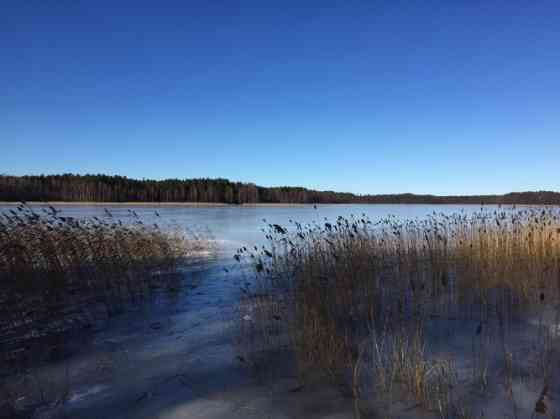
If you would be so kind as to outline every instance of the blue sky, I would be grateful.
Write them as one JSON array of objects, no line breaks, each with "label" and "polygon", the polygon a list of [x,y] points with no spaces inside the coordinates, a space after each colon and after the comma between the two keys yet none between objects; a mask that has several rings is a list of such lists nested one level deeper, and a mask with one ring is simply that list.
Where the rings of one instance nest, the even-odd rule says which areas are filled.
[{"label": "blue sky", "polygon": [[0,5],[0,172],[18,175],[61,172],[118,174],[139,178],[223,177],[265,185],[294,185],[359,193],[394,193],[477,194],[540,189],[560,190],[560,3],[552,1],[386,1],[246,1],[164,1],[5,0]]}]

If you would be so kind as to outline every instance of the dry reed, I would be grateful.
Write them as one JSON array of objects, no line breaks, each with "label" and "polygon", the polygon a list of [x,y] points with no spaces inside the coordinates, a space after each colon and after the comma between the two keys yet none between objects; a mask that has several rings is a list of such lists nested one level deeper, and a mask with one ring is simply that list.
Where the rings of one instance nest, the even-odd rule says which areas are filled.
[{"label": "dry reed", "polygon": [[[401,220],[391,216],[374,224],[363,215],[304,225],[294,222],[289,228],[269,224],[267,233],[268,247],[252,252],[241,248],[235,258],[241,261],[247,256],[255,273],[254,291],[246,290],[243,304],[259,315],[261,324],[254,327],[265,330],[275,317],[275,327],[283,331],[284,342],[295,356],[297,371],[303,382],[327,376],[335,384],[345,386],[355,399],[363,397],[365,382],[385,399],[392,400],[394,391],[415,399],[419,405],[441,417],[459,416],[465,407],[458,404],[452,390],[457,379],[453,359],[435,359],[427,348],[426,329],[436,320],[461,321],[464,327],[472,327],[473,367],[473,385],[482,385],[483,392],[488,388],[489,336],[499,327],[503,342],[502,357],[508,357],[505,341],[510,324],[531,312],[546,307],[558,307],[560,287],[560,210],[552,207],[538,208],[483,210],[472,214],[432,214],[425,219]],[[269,335],[251,336],[250,347],[266,348],[274,345]],[[360,349],[366,341],[372,342],[365,351]],[[362,356],[371,359],[369,363],[362,363]],[[542,370],[540,377],[550,373]]]},{"label": "dry reed", "polygon": [[207,247],[207,243],[200,237],[187,237],[179,231],[169,231],[154,225],[145,225],[137,216],[129,225],[114,219],[108,210],[104,218],[78,219],[63,217],[52,207],[38,211],[23,204],[0,216],[0,280],[2,284],[0,291],[0,342],[5,361],[14,362],[31,357],[31,343],[39,344],[45,353],[45,338],[49,341],[49,347],[57,347],[65,331],[92,326],[99,310],[110,316],[149,295],[153,288],[166,286],[177,274],[178,266],[185,262],[199,250]]}]

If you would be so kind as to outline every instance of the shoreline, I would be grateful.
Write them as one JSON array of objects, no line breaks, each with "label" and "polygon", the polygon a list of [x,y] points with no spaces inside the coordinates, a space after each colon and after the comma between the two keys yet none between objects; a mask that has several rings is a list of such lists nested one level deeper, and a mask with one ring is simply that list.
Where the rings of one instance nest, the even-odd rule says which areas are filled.
[{"label": "shoreline", "polygon": [[[315,203],[248,203],[236,204],[212,202],[139,202],[135,201],[131,202],[110,202],[88,201],[79,202],[75,201],[26,201],[25,204],[29,206],[56,206],[79,207],[183,207],[282,207],[290,208],[288,207],[354,206],[400,206],[404,205],[409,206],[429,205],[436,206],[476,206],[480,207],[491,206],[514,207],[512,206],[531,207],[554,207],[558,204],[531,204],[519,203],[513,204],[509,203],[505,204],[491,203],[480,204],[466,203]],[[21,202],[15,201],[0,201],[0,206],[16,206],[21,204]]]},{"label": "shoreline", "polygon": [[[88,207],[149,207],[289,207],[354,206],[400,206],[404,205],[409,206],[429,205],[436,206],[476,206],[480,207],[501,205],[503,207],[521,206],[524,207],[553,207],[557,204],[526,204],[522,203],[512,204],[500,204],[490,203],[486,204],[460,203],[319,203],[315,204],[311,203],[247,203],[237,204],[210,202],[110,202],[88,201],[81,202],[73,201],[26,201],[25,204],[29,206],[49,206]],[[16,206],[21,204],[21,202],[11,201],[0,201],[0,206]]]}]

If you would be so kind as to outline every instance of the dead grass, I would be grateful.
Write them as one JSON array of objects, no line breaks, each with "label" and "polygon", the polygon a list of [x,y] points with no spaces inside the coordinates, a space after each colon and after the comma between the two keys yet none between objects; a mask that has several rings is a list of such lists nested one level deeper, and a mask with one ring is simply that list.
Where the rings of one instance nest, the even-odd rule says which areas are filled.
[{"label": "dead grass", "polygon": [[98,313],[111,316],[144,299],[156,288],[177,286],[178,268],[202,250],[212,250],[211,246],[201,237],[161,228],[156,225],[145,225],[137,216],[131,225],[113,219],[109,210],[104,218],[78,219],[62,217],[55,208],[38,210],[23,204],[0,216],[0,280],[2,284],[0,291],[0,341],[5,361],[16,362],[34,357],[30,347],[39,345],[43,354],[62,346],[64,332],[78,328],[91,327]]},{"label": "dead grass", "polygon": [[[422,220],[401,220],[391,217],[374,224],[364,216],[345,218],[305,226],[295,222],[289,227],[268,225],[269,246],[252,252],[241,248],[235,258],[250,260],[255,274],[254,288],[245,292],[243,315],[249,310],[260,315],[253,318],[255,328],[265,330],[271,324],[284,331],[282,344],[287,346],[296,359],[295,367],[303,382],[324,378],[345,389],[358,403],[363,400],[385,403],[384,411],[390,418],[394,401],[411,399],[422,409],[442,418],[468,417],[471,406],[464,401],[477,397],[486,397],[500,385],[512,388],[513,375],[512,352],[521,350],[514,329],[523,324],[535,349],[536,367],[530,367],[534,382],[550,382],[552,371],[560,298],[560,212],[556,207],[485,210],[470,215],[459,213],[454,215],[434,214]],[[453,321],[459,327],[450,333],[454,336],[465,334],[465,350],[444,358],[437,355],[433,337],[426,332],[437,321]],[[275,347],[269,335],[255,333],[244,347]],[[527,320],[545,312],[555,314],[537,327],[529,326]],[[457,372],[454,356],[467,361],[472,373],[468,376]],[[363,410],[359,405],[354,411],[358,418]],[[267,298],[254,298],[257,293]],[[515,416],[519,409],[514,402]]]}]

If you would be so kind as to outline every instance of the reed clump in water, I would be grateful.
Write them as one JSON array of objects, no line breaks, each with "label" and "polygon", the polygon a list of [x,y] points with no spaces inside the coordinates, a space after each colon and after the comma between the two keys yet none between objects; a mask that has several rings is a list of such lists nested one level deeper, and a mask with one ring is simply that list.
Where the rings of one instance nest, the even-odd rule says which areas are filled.
[{"label": "reed clump in water", "polygon": [[179,231],[170,231],[154,225],[146,225],[136,216],[133,222],[125,224],[113,218],[108,210],[105,218],[75,219],[60,216],[55,208],[36,210],[22,204],[14,210],[0,215],[0,326],[3,352],[15,359],[26,353],[30,341],[36,341],[76,327],[91,326],[95,321],[95,314],[101,310],[110,316],[148,295],[153,288],[166,285],[179,266],[202,249],[208,249],[208,244],[200,237],[187,237]]},{"label": "reed clump in water", "polygon": [[[262,331],[259,336],[250,335],[247,352],[265,352],[282,336],[296,359],[297,372],[304,382],[325,377],[344,388],[357,401],[372,393],[391,407],[395,394],[415,399],[418,405],[443,417],[458,416],[465,405],[452,392],[459,380],[453,357],[466,362],[473,371],[469,379],[469,388],[478,386],[484,392],[501,380],[498,372],[489,370],[497,363],[504,363],[511,377],[512,354],[520,340],[513,326],[525,325],[525,333],[534,334],[534,358],[547,360],[547,365],[556,365],[550,360],[559,324],[560,260],[560,211],[556,208],[528,208],[489,211],[485,210],[472,214],[434,214],[422,220],[401,220],[391,217],[374,224],[364,216],[345,218],[308,225],[293,223],[293,229],[270,224],[267,234],[270,247],[253,252],[240,249],[238,257],[248,254],[256,274],[254,289],[245,291],[245,304],[250,306],[253,329]],[[462,340],[473,353],[453,352],[444,342]],[[551,370],[531,370],[532,377],[541,382],[550,380]],[[525,364],[516,366],[518,371],[530,369],[528,353],[518,354]],[[441,357],[435,349],[443,345],[450,356]],[[536,314],[540,321],[536,328],[527,322]],[[543,315],[552,312],[554,318],[547,325]],[[267,332],[271,323],[277,331],[272,335]],[[357,402],[356,415],[361,411]]]}]

